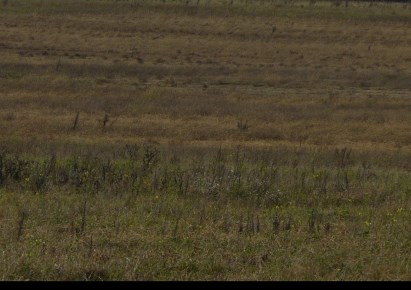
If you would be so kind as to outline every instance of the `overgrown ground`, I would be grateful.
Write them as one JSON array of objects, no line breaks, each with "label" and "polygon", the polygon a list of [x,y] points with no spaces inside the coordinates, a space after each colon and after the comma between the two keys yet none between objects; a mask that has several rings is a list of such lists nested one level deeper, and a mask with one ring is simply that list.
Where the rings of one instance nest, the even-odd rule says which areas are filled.
[{"label": "overgrown ground", "polygon": [[411,270],[411,3],[349,3],[293,1],[188,1],[103,1],[11,0],[0,3],[0,280],[382,280],[410,280]]}]

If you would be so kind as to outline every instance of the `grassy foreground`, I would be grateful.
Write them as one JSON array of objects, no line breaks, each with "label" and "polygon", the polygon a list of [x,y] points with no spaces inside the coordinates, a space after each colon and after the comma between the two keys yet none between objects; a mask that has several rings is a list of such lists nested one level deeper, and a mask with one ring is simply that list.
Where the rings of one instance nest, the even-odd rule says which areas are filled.
[{"label": "grassy foreground", "polygon": [[348,7],[333,1],[191,1],[97,1],[17,0],[0,3],[0,280],[411,280],[411,270],[411,4],[401,3],[349,3]]},{"label": "grassy foreground", "polygon": [[232,155],[219,150],[213,155],[198,152],[188,160],[180,158],[171,151],[162,156],[153,146],[140,149],[135,147],[123,150],[128,159],[99,159],[95,157],[72,158],[64,161],[52,158],[43,160],[27,160],[6,155],[2,157],[1,234],[2,257],[0,267],[3,279],[51,279],[55,280],[110,279],[154,280],[161,279],[267,279],[271,280],[308,279],[409,279],[411,214],[410,207],[411,180],[409,171],[370,165],[365,159],[361,165],[352,160],[349,151],[324,152],[297,150],[293,152],[278,149],[260,152],[238,150]]}]

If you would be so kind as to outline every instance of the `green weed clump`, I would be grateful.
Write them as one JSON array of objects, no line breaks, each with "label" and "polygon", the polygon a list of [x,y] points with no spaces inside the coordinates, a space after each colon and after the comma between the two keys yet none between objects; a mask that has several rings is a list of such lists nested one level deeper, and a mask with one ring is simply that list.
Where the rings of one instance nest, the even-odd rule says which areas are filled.
[{"label": "green weed clump", "polygon": [[222,196],[226,198],[243,198],[269,206],[293,204],[338,205],[349,202],[375,204],[385,200],[400,198],[408,189],[409,183],[403,181],[409,176],[408,171],[400,168],[387,171],[384,167],[378,166],[357,157],[356,163],[352,157],[352,150],[346,148],[324,151],[296,149],[289,159],[282,158],[280,151],[268,150],[256,152],[239,149],[233,150],[218,149],[215,154],[212,150],[189,155],[179,155],[171,150],[150,145],[126,145],[117,158],[84,156],[70,157],[59,159],[54,155],[42,158],[23,157],[4,153],[0,156],[0,183],[5,189],[14,188],[39,193],[57,190],[80,192],[97,195],[101,193],[121,195],[145,193],[174,193],[184,195]]}]

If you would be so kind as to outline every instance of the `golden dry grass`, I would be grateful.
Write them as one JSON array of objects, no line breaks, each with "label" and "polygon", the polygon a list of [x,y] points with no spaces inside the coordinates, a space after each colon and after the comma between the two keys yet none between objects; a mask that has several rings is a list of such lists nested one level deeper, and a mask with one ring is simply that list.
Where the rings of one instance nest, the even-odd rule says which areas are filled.
[{"label": "golden dry grass", "polygon": [[[410,83],[411,75],[409,6],[368,7],[352,6],[343,11],[348,15],[358,13],[366,15],[383,10],[387,15],[401,11],[403,17],[385,20],[333,17],[321,15],[313,18],[310,6],[293,8],[303,15],[290,16],[286,13],[294,7],[278,6],[270,16],[257,9],[251,16],[244,12],[212,13],[212,6],[201,6],[194,13],[173,2],[166,4],[176,10],[163,9],[161,2],[154,1],[151,6],[133,6],[128,2],[105,2],[90,4],[82,12],[79,1],[46,9],[48,4],[32,1],[18,1],[2,8],[0,37],[1,57],[1,138],[35,136],[39,137],[119,139],[124,138],[151,139],[164,144],[176,139],[186,142],[249,143],[271,144],[278,142],[317,145],[345,145],[360,147],[370,143],[379,147],[410,149]],[[115,123],[104,134],[98,127],[106,112]],[[38,13],[10,13],[14,9],[23,11],[36,3],[45,10]],[[78,133],[67,134],[78,110],[80,114]],[[248,120],[249,130],[239,133],[237,121]],[[341,9],[323,4],[330,11]],[[118,7],[120,14],[108,12]],[[102,13],[94,12],[100,6]]]}]

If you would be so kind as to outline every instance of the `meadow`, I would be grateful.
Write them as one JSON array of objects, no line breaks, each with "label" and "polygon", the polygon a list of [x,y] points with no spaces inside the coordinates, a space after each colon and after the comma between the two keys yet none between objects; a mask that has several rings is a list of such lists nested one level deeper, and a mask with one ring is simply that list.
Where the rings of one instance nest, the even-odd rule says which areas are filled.
[{"label": "meadow", "polygon": [[71,0],[3,0],[0,4],[0,280],[365,280],[411,280],[411,2],[236,0]]}]

